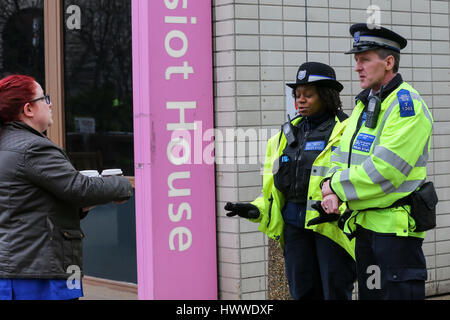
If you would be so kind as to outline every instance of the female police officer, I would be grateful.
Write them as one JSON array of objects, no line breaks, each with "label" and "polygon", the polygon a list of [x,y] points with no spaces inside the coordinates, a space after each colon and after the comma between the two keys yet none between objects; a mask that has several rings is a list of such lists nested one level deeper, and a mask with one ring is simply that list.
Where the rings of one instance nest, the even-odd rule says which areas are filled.
[{"label": "female police officer", "polygon": [[230,217],[239,216],[260,224],[259,230],[280,243],[284,251],[286,270],[291,296],[295,299],[324,299],[329,300],[350,299],[355,278],[354,246],[339,228],[337,221],[321,223],[317,218],[319,214],[313,207],[322,197],[319,184],[329,169],[331,152],[338,143],[345,126],[347,116],[343,113],[339,93],[344,88],[336,79],[335,71],[329,66],[321,63],[311,62],[300,66],[295,83],[287,84],[293,91],[299,116],[283,126],[283,130],[269,140],[267,150],[264,171],[262,196],[250,204],[242,203],[228,203],[225,207]]}]

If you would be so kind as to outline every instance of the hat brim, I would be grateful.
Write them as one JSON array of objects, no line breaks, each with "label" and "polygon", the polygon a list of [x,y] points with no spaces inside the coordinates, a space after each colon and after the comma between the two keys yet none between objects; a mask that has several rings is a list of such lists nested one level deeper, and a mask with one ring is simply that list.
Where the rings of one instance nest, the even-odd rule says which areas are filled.
[{"label": "hat brim", "polygon": [[291,87],[289,88],[295,89],[297,86],[302,85],[307,85],[305,84],[290,83],[287,83],[286,86]]},{"label": "hat brim", "polygon": [[321,80],[317,81],[311,82],[288,83],[285,85],[293,89],[295,89],[299,86],[303,85],[307,85],[321,87],[328,87],[337,90],[338,92],[342,92],[344,88],[344,87],[340,82],[333,80]]},{"label": "hat brim", "polygon": [[367,52],[367,51],[380,49],[380,47],[365,47],[363,48],[354,48],[351,50],[347,52],[345,52],[346,55],[360,53]]}]

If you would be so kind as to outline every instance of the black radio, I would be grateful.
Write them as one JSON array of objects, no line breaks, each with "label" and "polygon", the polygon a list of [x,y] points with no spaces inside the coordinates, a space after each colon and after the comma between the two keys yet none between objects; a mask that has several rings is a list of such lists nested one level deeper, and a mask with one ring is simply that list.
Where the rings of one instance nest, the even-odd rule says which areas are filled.
[{"label": "black radio", "polygon": [[384,89],[384,87],[382,87],[378,96],[373,96],[369,98],[369,101],[367,109],[365,126],[371,129],[375,129],[378,123],[379,113],[380,115],[382,101],[381,100]]},{"label": "black radio", "polygon": [[289,121],[285,123],[282,127],[282,130],[287,140],[287,144],[292,147],[296,145],[297,143],[297,139],[294,127],[292,124],[291,120],[290,115],[288,115],[288,119]]}]

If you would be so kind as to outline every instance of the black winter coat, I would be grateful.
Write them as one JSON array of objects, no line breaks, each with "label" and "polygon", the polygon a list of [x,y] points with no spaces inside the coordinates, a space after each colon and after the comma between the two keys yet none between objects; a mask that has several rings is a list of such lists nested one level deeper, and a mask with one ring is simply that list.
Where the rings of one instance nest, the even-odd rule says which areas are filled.
[{"label": "black winter coat", "polygon": [[4,126],[0,132],[0,279],[67,279],[74,265],[82,271],[82,240],[84,235],[80,227],[80,213],[82,208],[128,199],[132,196],[132,187],[126,178],[120,177],[98,178],[89,178],[82,175],[72,166],[65,152],[46,137],[25,124],[18,122],[13,122]]}]

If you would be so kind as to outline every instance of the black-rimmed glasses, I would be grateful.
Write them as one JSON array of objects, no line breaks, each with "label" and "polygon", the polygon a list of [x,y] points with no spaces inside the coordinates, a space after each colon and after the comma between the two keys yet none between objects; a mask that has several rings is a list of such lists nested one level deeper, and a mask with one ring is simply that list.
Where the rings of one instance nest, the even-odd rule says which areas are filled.
[{"label": "black-rimmed glasses", "polygon": [[45,100],[45,101],[49,106],[51,103],[50,95],[45,95],[45,96],[35,99],[29,102],[30,103],[36,102],[41,100]]}]

